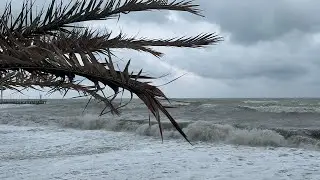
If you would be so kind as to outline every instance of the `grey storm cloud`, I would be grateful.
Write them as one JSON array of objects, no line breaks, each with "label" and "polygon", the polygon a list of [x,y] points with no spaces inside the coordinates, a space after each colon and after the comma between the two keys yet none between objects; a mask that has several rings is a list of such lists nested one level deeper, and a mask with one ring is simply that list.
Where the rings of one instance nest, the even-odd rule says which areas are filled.
[{"label": "grey storm cloud", "polygon": [[308,33],[318,31],[320,28],[320,19],[318,15],[320,11],[320,1],[316,0],[303,1],[295,0],[279,0],[275,1],[259,0],[244,0],[240,1],[226,0],[215,0],[211,1],[203,0],[198,0],[207,18],[219,24],[221,28],[232,33],[234,38],[234,40],[245,43],[250,43],[267,40],[273,40],[292,31],[300,31]]},{"label": "grey storm cloud", "polygon": [[178,53],[174,56],[168,56],[167,59],[170,64],[180,67],[204,77],[215,79],[227,80],[230,79],[236,80],[247,79],[266,78],[274,81],[283,82],[288,80],[293,81],[304,78],[308,79],[313,74],[320,74],[320,62],[318,49],[320,48],[320,43],[317,43],[312,35],[304,35],[300,33],[293,33],[273,41],[263,42],[252,45],[243,45],[235,44],[232,42],[223,42],[220,44],[204,50],[198,50],[186,51]]},{"label": "grey storm cloud", "polygon": [[[199,4],[203,14],[208,21],[219,24],[223,31],[231,32],[233,40],[239,43],[249,44],[261,41],[273,40],[293,31],[300,31],[306,33],[310,33],[317,32],[320,28],[320,19],[318,15],[320,11],[320,1],[316,0],[300,1],[302,0],[279,0],[275,1],[261,0],[243,0],[239,1],[229,0],[196,0],[195,3]],[[134,18],[143,21],[151,21],[161,23],[166,21],[165,17],[166,13],[154,12],[152,15],[148,16],[138,13],[135,14],[130,17],[123,17],[126,18]],[[197,21],[204,18],[184,13],[180,13],[190,21]]]}]

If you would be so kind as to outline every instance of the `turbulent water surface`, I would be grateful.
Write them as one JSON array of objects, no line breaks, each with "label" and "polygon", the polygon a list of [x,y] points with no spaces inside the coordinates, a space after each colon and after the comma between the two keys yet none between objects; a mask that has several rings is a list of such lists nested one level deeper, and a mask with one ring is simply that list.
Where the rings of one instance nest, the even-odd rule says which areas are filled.
[{"label": "turbulent water surface", "polygon": [[109,114],[99,117],[99,113],[103,109],[103,105],[93,102],[83,111],[86,104],[86,100],[50,100],[46,105],[0,105],[0,179],[149,179],[320,179],[320,99],[180,99],[171,103],[175,108],[168,109],[183,128],[193,145],[187,144],[172,127],[167,119],[163,118],[164,136],[164,143],[161,143],[158,126],[152,118],[149,126],[149,114],[144,105],[136,99],[123,109],[121,116],[113,116]]}]

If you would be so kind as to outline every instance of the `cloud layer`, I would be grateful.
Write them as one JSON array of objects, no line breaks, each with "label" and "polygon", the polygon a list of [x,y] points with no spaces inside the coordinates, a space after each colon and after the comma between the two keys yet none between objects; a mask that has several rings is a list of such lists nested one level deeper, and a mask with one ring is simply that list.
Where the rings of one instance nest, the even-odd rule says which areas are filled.
[{"label": "cloud layer", "polygon": [[217,45],[202,49],[184,49],[160,48],[166,55],[160,60],[147,54],[131,51],[117,50],[117,55],[125,60],[132,58],[132,67],[136,70],[142,68],[150,74],[159,75],[169,72],[173,75],[156,83],[160,84],[184,73],[188,75],[162,88],[171,97],[291,97],[320,96],[320,82],[319,78],[320,70],[319,48],[320,44],[320,18],[316,17],[320,9],[320,1],[314,0],[303,1],[299,0],[279,0],[271,3],[265,0],[244,0],[240,1],[226,0],[196,0],[206,17],[202,18],[183,13],[169,12],[153,12],[135,13],[122,16],[119,22],[114,20],[90,22],[86,25],[96,28],[110,28],[116,32],[120,30],[130,35],[135,35],[142,37],[162,38],[189,35],[194,35],[204,32],[216,32],[224,36],[225,40]]}]

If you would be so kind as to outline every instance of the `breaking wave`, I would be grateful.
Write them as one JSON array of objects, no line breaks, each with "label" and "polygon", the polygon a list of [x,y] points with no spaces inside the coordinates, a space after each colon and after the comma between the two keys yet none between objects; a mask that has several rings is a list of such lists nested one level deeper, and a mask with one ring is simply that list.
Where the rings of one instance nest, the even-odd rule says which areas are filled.
[{"label": "breaking wave", "polygon": [[[200,141],[212,143],[216,142],[220,142],[238,145],[259,146],[288,147],[304,147],[320,149],[320,130],[294,130],[272,129],[262,129],[243,127],[242,128],[227,124],[218,124],[206,121],[199,121],[193,122],[187,121],[179,123],[188,137],[193,142]],[[70,128],[86,130],[96,130],[123,131],[135,133],[139,135],[159,137],[160,135],[158,126],[155,121],[151,121],[150,126],[148,120],[119,120],[111,118],[102,118],[97,115],[87,114],[83,116],[77,116],[61,118],[52,118],[37,116],[32,116],[16,117],[9,113],[4,113],[0,119],[0,124],[5,124],[21,126],[33,126],[52,125],[64,128]],[[163,122],[162,126],[164,130],[163,133],[165,139],[174,138],[181,138],[181,136],[173,127],[170,122]]]},{"label": "breaking wave", "polygon": [[272,100],[245,100],[247,101],[243,101],[243,103],[248,104],[256,104],[271,105],[278,104],[279,102],[280,101]]},{"label": "breaking wave", "polygon": [[[187,106],[191,104],[190,102],[183,102],[177,101],[179,102],[173,101],[171,102],[170,100],[170,103],[166,101],[163,101],[162,104],[166,106],[178,107]],[[130,103],[124,107],[122,108],[125,109],[145,109],[146,107],[146,105],[145,104],[141,102],[142,103]]]},{"label": "breaking wave", "polygon": [[19,108],[31,106],[35,106],[31,104],[0,104],[0,109],[4,109]]},{"label": "breaking wave", "polygon": [[217,104],[202,104],[198,107],[203,108],[214,108],[218,106]]},{"label": "breaking wave", "polygon": [[290,114],[299,113],[320,113],[320,107],[300,106],[293,107],[287,106],[238,106],[238,107],[240,110],[251,111],[270,113],[285,113]]}]

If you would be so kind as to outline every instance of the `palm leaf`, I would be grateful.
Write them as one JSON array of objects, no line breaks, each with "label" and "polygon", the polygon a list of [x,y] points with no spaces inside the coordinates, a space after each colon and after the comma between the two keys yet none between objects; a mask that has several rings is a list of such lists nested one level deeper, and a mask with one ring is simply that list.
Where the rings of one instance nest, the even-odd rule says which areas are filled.
[{"label": "palm leaf", "polygon": [[54,34],[54,31],[59,31],[68,32],[70,27],[74,28],[75,26],[71,24],[87,21],[96,20],[103,20],[118,17],[121,13],[126,14],[130,12],[154,10],[166,10],[183,11],[198,15],[201,15],[198,9],[197,10],[198,5],[192,3],[192,1],[176,1],[166,4],[159,1],[151,0],[127,0],[121,3],[121,0],[107,0],[109,1],[101,0],[78,0],[72,1],[68,4],[65,5],[56,3],[56,0],[52,0],[51,3],[45,12],[41,11],[40,13],[33,15],[34,3],[27,1],[23,4],[21,12],[17,18],[13,20],[12,19],[11,3],[7,5],[3,14],[3,18],[11,25],[10,28],[13,31],[20,32],[25,36],[29,36],[35,34]]},{"label": "palm leaf", "polygon": [[[94,20],[105,20],[118,17],[122,14],[139,11],[160,10],[169,10],[189,12],[197,15],[201,15],[197,5],[190,1],[179,1],[165,2],[157,0],[128,0],[124,1],[118,0],[78,0],[72,1],[68,4],[58,3],[52,0],[50,5],[35,14],[34,2],[26,1],[17,17],[13,16],[10,2],[6,7],[2,14],[0,21],[0,85],[6,88],[13,89],[18,91],[22,88],[43,88],[48,87],[52,89],[47,93],[52,93],[58,91],[65,95],[70,90],[77,90],[81,96],[90,96],[104,103],[106,107],[102,110],[101,115],[107,113],[106,108],[109,108],[111,113],[120,114],[119,109],[128,104],[115,106],[112,102],[119,93],[125,90],[129,91],[132,98],[135,93],[144,103],[156,119],[159,125],[161,138],[163,139],[160,115],[161,113],[168,118],[179,133],[189,142],[186,135],[175,120],[161,103],[160,99],[169,100],[160,89],[149,82],[144,82],[144,79],[156,79],[153,77],[144,75],[142,69],[136,74],[130,71],[130,59],[123,70],[116,70],[117,64],[112,60],[114,56],[113,49],[132,49],[138,51],[150,53],[159,58],[163,54],[152,47],[166,47],[197,48],[218,43],[223,39],[214,33],[205,33],[190,37],[180,37],[164,39],[152,39],[133,37],[128,37],[122,33],[111,38],[111,31],[101,32],[82,27],[79,23]],[[82,77],[93,84],[87,85],[75,81],[75,77]],[[104,91],[108,86],[114,91],[114,95],[110,97],[104,96]]]}]

